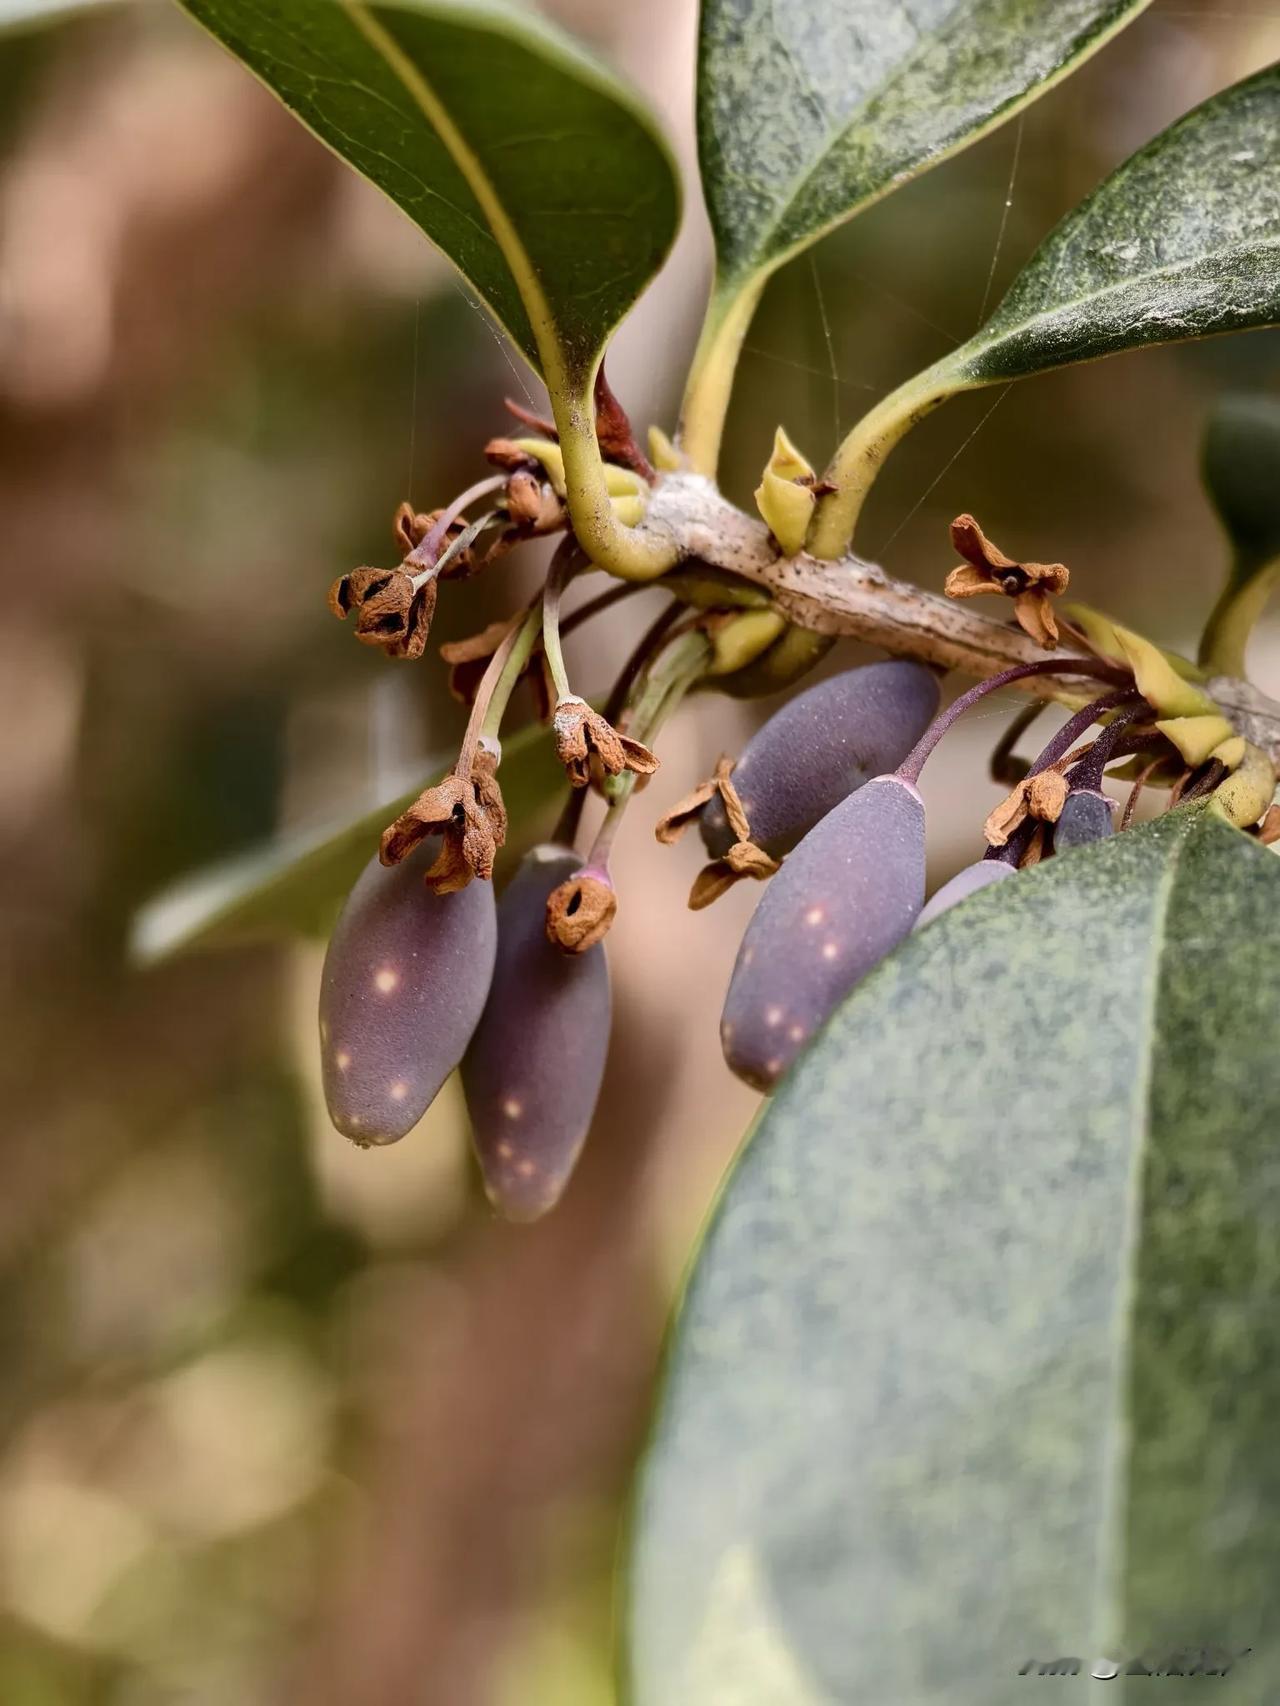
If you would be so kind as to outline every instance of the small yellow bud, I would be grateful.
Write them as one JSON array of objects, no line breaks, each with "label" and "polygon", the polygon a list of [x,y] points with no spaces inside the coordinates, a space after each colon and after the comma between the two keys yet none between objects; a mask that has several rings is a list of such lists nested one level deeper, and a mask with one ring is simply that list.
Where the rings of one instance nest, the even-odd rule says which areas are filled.
[{"label": "small yellow bud", "polygon": [[561,497],[565,497],[565,480],[563,455],[560,445],[549,439],[526,437],[510,441],[517,449],[541,464],[556,493]]},{"label": "small yellow bud", "polygon": [[605,462],[604,469],[606,488],[610,495],[615,497],[640,495],[647,491],[647,483],[635,471],[613,463]]},{"label": "small yellow bud", "polygon": [[816,473],[780,426],[776,431],[773,451],[754,495],[759,511],[785,554],[792,557],[803,548],[816,501],[812,488]]},{"label": "small yellow bud", "polygon": [[1090,644],[1097,653],[1105,657],[1119,658],[1123,656],[1115,626],[1107,617],[1089,605],[1074,602],[1060,604],[1061,613],[1084,633]]},{"label": "small yellow bud", "polygon": [[645,501],[640,495],[615,497],[611,499],[611,508],[614,516],[621,525],[632,527],[637,526],[643,518],[645,511]]},{"label": "small yellow bud", "polygon": [[1187,765],[1196,769],[1215,753],[1215,749],[1231,741],[1233,737],[1232,725],[1220,714],[1204,714],[1161,719],[1155,725],[1177,748]]},{"label": "small yellow bud", "polygon": [[1240,828],[1246,828],[1258,822],[1271,804],[1276,789],[1276,772],[1267,754],[1251,743],[1246,742],[1244,755],[1236,771],[1220,784],[1211,797],[1210,810]]},{"label": "small yellow bud", "polygon": [[648,442],[650,459],[657,470],[667,472],[677,471],[685,466],[684,458],[668,435],[659,426],[651,425],[648,429]]},{"label": "small yellow bud", "polygon": [[1125,628],[1115,625],[1114,631],[1122,655],[1133,669],[1139,690],[1149,703],[1166,718],[1188,718],[1218,714],[1218,708],[1210,697],[1193,683],[1183,678],[1162,651],[1151,642]]},{"label": "small yellow bud", "polygon": [[752,662],[777,640],[787,626],[785,619],[772,610],[753,610],[734,616],[712,633],[712,659],[706,673],[716,676],[732,673]]},{"label": "small yellow bud", "polygon": [[1234,734],[1232,737],[1221,742],[1211,753],[1210,757],[1222,763],[1228,771],[1234,771],[1239,767],[1246,755],[1247,744],[1243,737]]}]

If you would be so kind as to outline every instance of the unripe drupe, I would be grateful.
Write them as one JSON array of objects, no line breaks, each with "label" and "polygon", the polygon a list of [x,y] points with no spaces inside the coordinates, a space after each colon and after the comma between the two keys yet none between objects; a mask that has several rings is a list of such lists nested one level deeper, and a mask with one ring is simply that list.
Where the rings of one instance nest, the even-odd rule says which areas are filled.
[{"label": "unripe drupe", "polygon": [[730,983],[721,1024],[722,1045],[730,1068],[756,1088],[768,1090],[845,995],[908,934],[923,905],[925,882],[925,812],[916,788],[894,775],[878,776],[840,803],[803,840],[770,883],[746,931]]},{"label": "unripe drupe", "polygon": [[1062,852],[1074,847],[1086,845],[1111,836],[1114,830],[1114,806],[1112,801],[1098,790],[1084,788],[1074,790],[1069,794],[1054,828],[1054,852]]},{"label": "unripe drupe", "polygon": [[490,1200],[501,1214],[515,1221],[532,1221],[554,1206],[566,1186],[588,1130],[602,1083],[610,1031],[610,987],[604,947],[600,942],[575,955],[563,952],[548,940],[546,918],[547,897],[581,868],[582,860],[569,850],[550,844],[528,853],[499,903],[496,968],[488,1001],[463,1063],[462,1074],[475,1147]]},{"label": "unripe drupe", "polygon": [[[790,700],[759,729],[744,749],[732,777],[750,824],[752,841],[776,858],[785,854],[848,795],[873,777],[895,770],[916,743],[937,712],[940,685],[934,672],[916,661],[893,659],[852,669],[812,687]],[[720,797],[710,799],[699,819],[703,840],[713,858],[722,858],[735,840]]]},{"label": "unripe drupe", "polygon": [[496,910],[491,882],[475,881],[457,892],[438,896],[425,887],[424,872],[440,851],[433,837],[398,864],[387,869],[374,857],[355,884],[335,927],[324,962],[320,1000],[320,1033],[324,1090],[330,1116],[337,1129],[360,1145],[394,1143],[417,1123],[459,1061],[480,1018],[492,975],[496,943]]},{"label": "unripe drupe", "polygon": [[994,882],[1016,874],[1016,866],[999,859],[984,859],[964,868],[955,875],[930,898],[915,923],[914,929],[919,930],[965,899]]}]

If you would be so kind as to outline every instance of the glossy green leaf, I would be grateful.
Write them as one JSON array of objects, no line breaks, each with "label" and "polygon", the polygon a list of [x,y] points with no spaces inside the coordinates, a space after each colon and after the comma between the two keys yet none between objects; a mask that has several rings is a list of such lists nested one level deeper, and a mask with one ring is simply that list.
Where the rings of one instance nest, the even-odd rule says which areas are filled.
[{"label": "glossy green leaf", "polygon": [[399,4],[365,4],[358,0],[179,0],[186,10],[253,71],[321,140],[388,195],[457,266],[551,388],[580,392],[608,335],[661,264],[679,223],[679,191],[670,155],[649,118],[621,84],[537,16],[497,0],[405,0]]},{"label": "glossy green leaf", "polygon": [[[387,791],[376,803],[319,826],[290,833],[268,845],[231,858],[180,881],[143,907],[134,920],[130,941],[131,956],[141,964],[153,964],[194,948],[215,947],[292,934],[326,937],[347,894],[377,846],[380,833],[427,786],[441,779],[449,767],[446,763],[405,781],[405,787]],[[545,730],[535,725],[504,741],[504,762],[500,777],[509,817],[508,850],[516,850],[564,786],[564,775]]]},{"label": "glossy green leaf", "polygon": [[[1280,1674],[1280,1463],[1275,1446],[1280,1400],[1280,860],[1194,806],[984,890],[916,934],[853,995],[777,1094],[722,1192],[675,1329],[666,1383],[633,1514],[629,1666],[632,1706],[1013,1706],[1046,1685],[1018,1673],[1025,1662],[1162,1652],[1213,1644],[1237,1653],[1230,1698],[1264,1706]],[[1178,1684],[1121,1676],[1108,1683],[1107,1700],[1183,1699]]]},{"label": "glossy green leaf", "polygon": [[1144,0],[879,0],[702,0],[698,111],[701,172],[716,241],[721,296],[732,297],[755,275],[767,271],[898,184],[986,133],[1068,73],[1142,9]]},{"label": "glossy green leaf", "polygon": [[1231,543],[1232,559],[1225,588],[1206,627],[1201,646],[1201,662],[1224,673],[1243,675],[1246,640],[1280,576],[1280,399],[1265,395],[1225,397],[1212,414],[1205,437],[1202,468],[1205,486]]},{"label": "glossy green leaf", "polygon": [[935,368],[960,385],[991,383],[1144,345],[1201,337],[1280,322],[1280,172],[1276,169],[1275,140],[1280,122],[1280,66],[1274,66],[1228,89],[1189,113],[1126,162],[1052,232],[1029,262],[983,329]]}]

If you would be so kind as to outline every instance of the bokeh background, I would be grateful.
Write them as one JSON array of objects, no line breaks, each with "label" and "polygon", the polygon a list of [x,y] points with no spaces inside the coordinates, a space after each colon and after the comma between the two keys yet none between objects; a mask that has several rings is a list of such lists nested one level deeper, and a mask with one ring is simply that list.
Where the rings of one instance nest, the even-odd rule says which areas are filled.
[{"label": "bokeh background", "polygon": [[[610,944],[618,1024],[602,1106],[583,1165],[559,1211],[533,1229],[493,1223],[471,1179],[463,1107],[452,1088],[398,1149],[359,1154],[329,1130],[317,1092],[313,1034],[320,947],[269,943],[134,970],[125,950],[137,906],[188,870],[370,797],[456,740],[459,720],[437,666],[395,666],[357,646],[323,605],[336,572],[385,557],[396,502],[435,506],[482,471],[478,450],[526,384],[458,282],[399,216],[323,151],[179,12],[154,0],[0,35],[0,1110],[0,1706],[608,1706],[613,1566],[629,1471],[643,1436],[667,1308],[709,1197],[757,1105],[718,1059],[717,1008],[754,891],[693,917],[683,908],[696,850],[656,848],[650,822],[743,737],[764,708],[704,698],[671,727],[615,862],[624,905]],[[1048,228],[1115,163],[1197,101],[1280,54],[1280,8],[1260,0],[1159,0],[1115,44],[1016,122],[876,208],[775,280],[748,341],[727,446],[726,483],[745,501],[780,420],[817,463],[876,396],[968,334]],[[937,587],[952,562],[945,524],[966,507],[1010,550],[1071,565],[1074,590],[1169,644],[1191,646],[1224,567],[1224,547],[1197,485],[1198,437],[1217,395],[1280,385],[1277,337],[1258,334],[1196,348],[1147,352],[957,401],[926,422],[888,465],[859,538],[892,571]],[[636,419],[670,426],[707,279],[708,235],[695,187],[673,263],[619,336],[610,376]],[[561,0],[547,8],[643,85],[691,168],[695,0]],[[1007,710],[974,718],[930,775],[936,876],[970,857],[991,802],[984,761]],[[508,607],[532,566],[512,562],[442,603],[439,638],[470,632]],[[583,690],[602,690],[644,608],[640,600],[575,649]],[[1257,679],[1280,692],[1280,637],[1264,628],[1252,653]]]}]

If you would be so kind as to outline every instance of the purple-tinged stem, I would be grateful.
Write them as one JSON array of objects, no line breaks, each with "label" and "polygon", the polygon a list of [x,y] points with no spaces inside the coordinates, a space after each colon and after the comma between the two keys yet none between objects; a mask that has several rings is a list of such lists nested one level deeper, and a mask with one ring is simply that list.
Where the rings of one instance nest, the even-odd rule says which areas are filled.
[{"label": "purple-tinged stem", "polygon": [[936,746],[958,718],[987,695],[1019,680],[1038,675],[1080,676],[1114,683],[1131,689],[1133,685],[1132,671],[1123,666],[1085,658],[1075,659],[1048,659],[1011,667],[979,683],[956,699],[932,724],[896,772],[899,778],[913,785],[917,783],[925,763]]},{"label": "purple-tinged stem", "polygon": [[441,544],[453,522],[477,499],[506,486],[507,474],[497,474],[477,482],[462,493],[444,510],[406,560],[416,565],[429,566],[435,562]]}]

